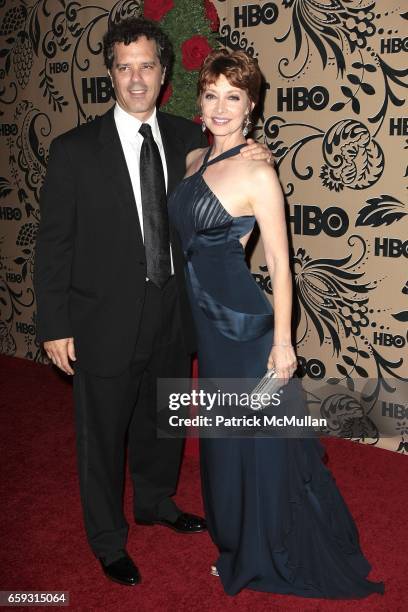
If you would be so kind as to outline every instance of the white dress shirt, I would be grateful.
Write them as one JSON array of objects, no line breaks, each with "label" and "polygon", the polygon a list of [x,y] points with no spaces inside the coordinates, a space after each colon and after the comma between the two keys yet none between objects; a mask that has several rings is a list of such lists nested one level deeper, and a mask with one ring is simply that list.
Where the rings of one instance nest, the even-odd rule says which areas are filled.
[{"label": "white dress shirt", "polygon": [[[142,145],[144,138],[139,132],[142,122],[138,119],[124,110],[116,103],[114,110],[114,118],[130,176],[140,224],[142,236],[144,239],[143,214],[140,180],[140,154]],[[167,165],[160,131],[157,119],[156,108],[151,115],[145,122],[151,126],[153,137],[158,147],[163,167],[166,189],[167,191],[168,181]],[[170,246],[171,266],[171,274],[174,274],[174,270],[172,254]]]}]

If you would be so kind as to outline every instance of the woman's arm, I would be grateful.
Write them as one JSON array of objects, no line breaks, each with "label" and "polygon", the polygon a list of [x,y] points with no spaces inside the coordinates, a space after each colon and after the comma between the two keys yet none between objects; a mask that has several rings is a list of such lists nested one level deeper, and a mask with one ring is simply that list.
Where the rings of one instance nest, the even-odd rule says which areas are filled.
[{"label": "woman's arm", "polygon": [[251,185],[250,204],[259,226],[263,243],[267,265],[273,288],[274,314],[274,336],[272,349],[268,362],[268,368],[274,367],[278,376],[286,382],[292,376],[297,364],[295,353],[291,343],[292,287],[292,277],[289,264],[289,257],[288,242],[283,193],[275,170],[263,163],[251,175]]}]

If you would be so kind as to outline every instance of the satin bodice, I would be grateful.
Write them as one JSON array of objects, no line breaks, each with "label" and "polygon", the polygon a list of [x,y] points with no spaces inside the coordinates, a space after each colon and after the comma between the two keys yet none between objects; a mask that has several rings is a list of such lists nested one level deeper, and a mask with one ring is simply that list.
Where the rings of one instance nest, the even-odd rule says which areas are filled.
[{"label": "satin bodice", "polygon": [[222,160],[236,155],[245,144],[241,144],[208,161],[211,153],[211,147],[208,151],[199,170],[193,174],[183,179],[170,199],[170,215],[178,230],[181,238],[185,255],[194,247],[207,246],[224,243],[230,240],[238,240],[253,229],[256,218],[252,215],[233,217],[224,207],[216,195],[205,181],[203,174],[209,166]]},{"label": "satin bodice", "polygon": [[253,230],[255,219],[254,215],[233,216],[228,212],[204,179],[204,172],[210,165],[238,154],[245,143],[233,148],[210,160],[211,148],[207,153],[199,170],[182,181],[169,199],[169,215],[180,236],[186,264],[186,273],[197,303],[222,334],[232,339],[245,341],[260,336],[272,327],[271,305],[258,287],[248,269],[245,259],[245,251],[239,239]]}]

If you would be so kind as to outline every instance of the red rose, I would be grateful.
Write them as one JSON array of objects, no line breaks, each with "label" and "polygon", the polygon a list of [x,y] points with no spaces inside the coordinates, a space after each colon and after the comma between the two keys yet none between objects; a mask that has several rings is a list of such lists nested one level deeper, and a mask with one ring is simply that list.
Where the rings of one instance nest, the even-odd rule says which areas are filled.
[{"label": "red rose", "polygon": [[220,23],[218,14],[216,9],[213,3],[209,0],[204,0],[204,5],[207,19],[210,21],[211,30],[215,32],[219,31],[219,27]]},{"label": "red rose", "polygon": [[182,53],[182,63],[187,70],[198,70],[207,56],[212,50],[206,38],[200,35],[195,35],[183,43],[181,47]]},{"label": "red rose", "polygon": [[170,10],[174,8],[174,4],[173,0],[144,0],[144,18],[158,21],[162,19]]},{"label": "red rose", "polygon": [[164,106],[169,100],[171,97],[173,93],[173,91],[171,83],[168,83],[164,89],[161,93],[160,98],[160,103],[159,101],[160,106]]}]

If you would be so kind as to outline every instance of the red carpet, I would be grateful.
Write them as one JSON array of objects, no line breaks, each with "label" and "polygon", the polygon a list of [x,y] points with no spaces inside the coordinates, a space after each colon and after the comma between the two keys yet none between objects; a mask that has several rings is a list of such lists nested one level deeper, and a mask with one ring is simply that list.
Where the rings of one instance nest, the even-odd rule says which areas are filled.
[{"label": "red carpet", "polygon": [[[128,549],[139,565],[144,583],[133,589],[110,583],[103,577],[99,565],[88,550],[83,531],[77,481],[70,385],[50,368],[22,360],[0,357],[1,387],[1,525],[1,543],[2,553],[0,590],[69,590],[72,610],[83,610],[155,612],[196,612],[230,610],[255,612],[264,610],[329,611],[359,610],[396,612],[408,609],[408,573],[406,516],[408,471],[407,457],[341,440],[326,441],[330,467],[359,527],[362,547],[373,567],[372,579],[385,581],[386,596],[374,595],[365,600],[331,602],[244,591],[233,599],[224,594],[217,579],[209,575],[209,565],[215,558],[215,551],[207,534],[184,536],[176,534],[163,527],[131,527]],[[198,463],[191,453],[184,460],[177,500],[182,508],[194,512],[201,512]],[[129,486],[126,495],[126,513],[131,519]]]}]

